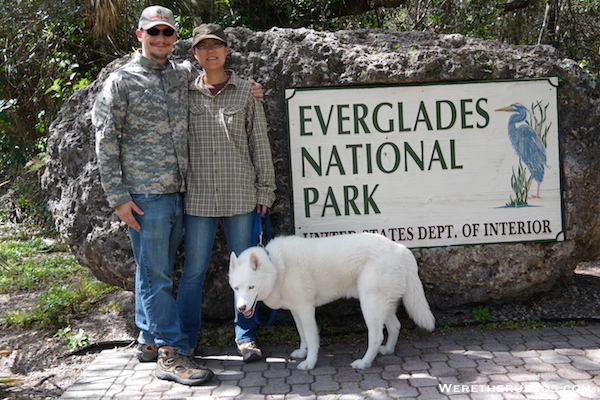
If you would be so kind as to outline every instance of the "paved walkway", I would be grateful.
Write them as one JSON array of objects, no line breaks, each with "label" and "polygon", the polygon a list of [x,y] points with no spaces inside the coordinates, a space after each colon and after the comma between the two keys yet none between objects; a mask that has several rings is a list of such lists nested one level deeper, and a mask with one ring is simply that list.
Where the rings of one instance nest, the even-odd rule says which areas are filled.
[{"label": "paved walkway", "polygon": [[600,323],[585,326],[566,326],[519,330],[461,329],[414,337],[401,336],[395,355],[379,356],[371,369],[356,371],[349,367],[350,362],[364,354],[366,343],[361,343],[355,346],[337,344],[322,346],[316,368],[309,372],[296,370],[297,361],[287,358],[293,348],[289,346],[277,346],[262,348],[267,357],[266,362],[244,364],[233,348],[208,347],[203,357],[205,364],[215,372],[215,378],[204,386],[191,387],[156,379],[154,375],[155,363],[138,363],[133,349],[104,350],[60,399],[116,400],[241,399],[245,400],[290,399],[344,400],[361,399],[448,399],[456,400],[479,399],[600,399]]}]

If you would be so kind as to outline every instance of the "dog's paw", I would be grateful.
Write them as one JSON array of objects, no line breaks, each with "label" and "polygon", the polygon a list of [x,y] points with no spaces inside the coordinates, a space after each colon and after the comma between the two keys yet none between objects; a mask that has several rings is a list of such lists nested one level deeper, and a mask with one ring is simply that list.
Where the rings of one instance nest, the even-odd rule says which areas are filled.
[{"label": "dog's paw", "polygon": [[358,359],[350,364],[352,368],[357,369],[363,369],[370,368],[372,364],[373,363],[365,361],[362,359]]},{"label": "dog's paw", "polygon": [[304,360],[304,361],[298,364],[297,369],[300,370],[309,370],[313,369],[316,363],[317,362],[309,362],[308,360]]},{"label": "dog's paw", "polygon": [[394,348],[388,348],[385,346],[381,346],[379,350],[379,353],[383,355],[387,355],[395,353],[394,352]]},{"label": "dog's paw", "polygon": [[299,348],[292,352],[290,356],[293,358],[305,358],[307,355],[307,349],[303,349]]}]

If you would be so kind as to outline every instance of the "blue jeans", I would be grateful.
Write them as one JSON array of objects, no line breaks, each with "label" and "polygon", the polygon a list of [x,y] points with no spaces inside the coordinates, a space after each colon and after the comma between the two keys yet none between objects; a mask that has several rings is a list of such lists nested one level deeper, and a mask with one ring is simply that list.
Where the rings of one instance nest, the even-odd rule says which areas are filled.
[{"label": "blue jeans", "polygon": [[[185,252],[184,272],[179,285],[177,300],[183,332],[189,337],[189,347],[194,348],[197,342],[197,336],[201,326],[202,290],[205,277],[207,271],[219,220],[223,222],[226,237],[229,251],[238,254],[252,245],[253,226],[255,211],[248,214],[239,215],[228,217],[200,217],[185,214],[185,232],[184,236]],[[255,340],[257,325],[254,319],[247,319],[240,313],[236,311],[235,326],[236,342],[240,343]]]},{"label": "blue jeans", "polygon": [[172,293],[173,285],[172,276],[177,248],[181,241],[183,233],[183,199],[181,194],[143,195],[132,195],[133,201],[143,210],[144,216],[136,215],[136,219],[142,228],[139,232],[129,228],[129,234],[137,266],[136,270],[135,293],[135,314],[136,324],[140,330],[138,341],[145,344],[167,345],[177,347],[180,354],[189,355],[190,351],[189,341],[186,335],[182,333],[176,301]]}]

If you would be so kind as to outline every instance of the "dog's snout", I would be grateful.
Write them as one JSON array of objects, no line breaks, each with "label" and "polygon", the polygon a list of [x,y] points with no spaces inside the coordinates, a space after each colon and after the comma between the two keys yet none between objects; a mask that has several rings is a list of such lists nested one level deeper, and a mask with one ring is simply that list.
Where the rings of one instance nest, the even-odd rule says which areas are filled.
[{"label": "dog's snout", "polygon": [[240,312],[244,312],[245,311],[247,307],[244,305],[242,305],[238,307],[238,309]]}]

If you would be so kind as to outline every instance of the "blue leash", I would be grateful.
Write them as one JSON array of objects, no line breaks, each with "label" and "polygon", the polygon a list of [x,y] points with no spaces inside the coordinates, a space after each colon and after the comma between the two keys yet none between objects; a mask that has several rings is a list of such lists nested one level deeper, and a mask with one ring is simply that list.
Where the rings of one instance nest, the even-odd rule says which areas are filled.
[{"label": "blue leash", "polygon": [[[255,213],[255,219],[253,229],[253,241],[252,246],[257,246],[264,247],[272,238],[270,219],[270,215],[268,209],[264,217],[265,226],[263,231],[263,225],[260,211]],[[272,309],[269,319],[265,322],[260,321],[257,310],[255,311],[254,315],[254,319],[257,324],[263,326],[271,325],[274,321],[276,316],[277,310]],[[265,242],[263,245],[263,241]]]}]

